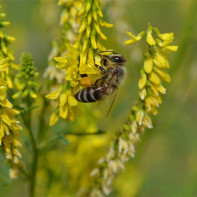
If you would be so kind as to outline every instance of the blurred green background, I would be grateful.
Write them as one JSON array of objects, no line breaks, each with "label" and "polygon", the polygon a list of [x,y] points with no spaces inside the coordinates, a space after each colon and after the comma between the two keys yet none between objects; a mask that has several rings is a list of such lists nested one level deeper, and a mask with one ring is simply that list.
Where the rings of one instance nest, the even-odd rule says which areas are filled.
[{"label": "blurred green background", "polygon": [[[104,115],[98,120],[100,128],[109,131],[108,136],[113,135],[115,129],[120,128],[127,116],[131,105],[137,98],[138,94],[137,84],[139,79],[139,71],[143,63],[143,53],[146,49],[145,45],[139,43],[132,46],[123,46],[123,42],[129,38],[124,31],[128,30],[136,33],[146,29],[149,21],[153,27],[158,27],[162,33],[169,32],[175,32],[175,38],[174,45],[179,45],[179,51],[170,55],[171,71],[172,81],[164,98],[158,116],[153,118],[154,129],[146,131],[136,149],[136,157],[126,164],[126,170],[118,176],[114,183],[114,190],[110,196],[115,197],[130,197],[134,196],[141,197],[180,197],[193,197],[197,196],[197,54],[197,0],[192,0],[106,0],[102,2],[105,20],[109,22],[114,23],[115,27],[111,30],[105,31],[108,39],[105,45],[124,55],[128,59],[127,70],[127,78],[124,85],[120,88],[116,102],[109,118],[106,119]],[[1,0],[2,9],[7,15],[7,19],[12,24],[3,31],[17,38],[11,47],[14,52],[16,63],[19,63],[19,59],[22,52],[27,51],[31,51],[36,66],[40,73],[40,81],[43,81],[42,74],[47,65],[47,60],[51,47],[51,43],[53,39],[58,37],[59,27],[58,28],[59,10],[55,0]],[[70,147],[63,146],[59,154],[59,159],[53,164],[57,166],[57,177],[52,179],[51,183],[48,185],[49,191],[42,190],[42,185],[47,186],[43,182],[49,182],[49,175],[46,176],[45,172],[40,171],[38,177],[38,185],[41,187],[37,189],[37,196],[75,196],[76,189],[79,189],[80,185],[77,181],[79,177],[86,176],[81,166],[88,168],[87,172],[92,170],[100,156],[104,155],[106,140],[104,139],[109,137],[92,136],[80,139],[84,150],[80,155],[74,147],[79,146],[79,141],[70,139]],[[4,179],[5,184],[0,185],[0,196],[4,197],[13,196],[27,196],[27,185],[22,180],[10,182]],[[86,156],[86,150],[88,155],[94,154],[93,161],[83,161]],[[69,168],[65,170],[61,162],[67,162],[67,165],[73,159]],[[73,172],[75,179],[65,171],[66,175],[60,176],[64,170]],[[102,107],[95,105],[94,107],[104,114]],[[54,156],[50,156],[41,162],[50,160]],[[52,151],[51,155],[56,155]]]}]

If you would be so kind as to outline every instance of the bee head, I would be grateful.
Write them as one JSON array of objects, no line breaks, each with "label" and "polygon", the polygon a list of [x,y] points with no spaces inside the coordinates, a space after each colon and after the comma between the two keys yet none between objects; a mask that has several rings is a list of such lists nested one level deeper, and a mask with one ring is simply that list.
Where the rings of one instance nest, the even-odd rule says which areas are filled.
[{"label": "bee head", "polygon": [[126,62],[126,60],[121,54],[117,53],[113,52],[115,51],[100,51],[98,55],[101,57],[101,60],[102,58],[104,63],[105,61],[104,65],[106,66],[107,64],[110,65],[110,64],[113,65],[117,65],[121,66],[125,64]]},{"label": "bee head", "polygon": [[114,55],[108,56],[109,60],[110,61],[120,65],[122,65],[126,63],[126,59],[120,54],[116,53],[112,54]]}]

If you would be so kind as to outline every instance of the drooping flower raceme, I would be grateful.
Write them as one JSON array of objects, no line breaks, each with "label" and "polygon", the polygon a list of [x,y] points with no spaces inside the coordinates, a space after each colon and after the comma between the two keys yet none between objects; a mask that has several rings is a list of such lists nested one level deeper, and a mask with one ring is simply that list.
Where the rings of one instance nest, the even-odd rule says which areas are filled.
[{"label": "drooping flower raceme", "polygon": [[[10,166],[10,177],[12,178],[16,178],[18,173],[18,167],[21,166],[19,159],[21,156],[17,148],[21,146],[20,142],[16,139],[19,134],[19,130],[20,132],[21,128],[19,125],[19,121],[16,120],[16,116],[19,112],[17,110],[13,109],[13,106],[7,98],[7,89],[11,87],[13,83],[12,82],[9,73],[9,67],[13,65],[14,65],[12,61],[14,59],[11,52],[9,48],[9,46],[14,39],[14,38],[5,34],[0,30],[0,146],[5,154],[6,158],[8,159]],[[4,27],[10,23],[3,20],[1,18],[6,16],[4,14],[0,14],[0,28]]]},{"label": "drooping flower raceme", "polygon": [[[145,59],[143,67],[141,70],[141,77],[138,84],[139,90],[139,98],[137,104],[133,105],[128,120],[124,125],[122,129],[116,133],[116,136],[109,149],[105,157],[101,158],[98,163],[99,167],[92,171],[91,176],[95,176],[95,181],[88,195],[92,197],[98,197],[102,196],[107,195],[111,192],[111,186],[113,179],[118,172],[124,170],[124,163],[131,158],[135,157],[135,143],[139,141],[141,135],[146,128],[153,128],[152,121],[150,115],[151,114],[155,115],[158,114],[159,105],[162,103],[161,95],[166,93],[166,89],[163,84],[163,81],[170,83],[170,76],[167,72],[167,70],[170,66],[167,58],[167,54],[172,51],[176,51],[179,47],[168,45],[173,41],[174,37],[174,33],[169,33],[161,34],[157,28],[153,28],[150,24],[146,32],[141,32],[138,36],[134,36],[132,33],[128,32],[126,33],[132,38],[124,43],[127,44],[132,44],[142,39],[146,35],[146,41],[148,44],[148,50],[145,54]],[[154,31],[156,38],[154,38],[153,33]]]},{"label": "drooping flower raceme", "polygon": [[[80,10],[77,15],[81,18],[77,20],[81,22],[78,32],[77,39],[74,45],[65,43],[68,51],[60,57],[56,57],[55,60],[58,62],[56,66],[59,69],[65,71],[65,84],[62,84],[58,90],[59,94],[55,98],[53,93],[46,95],[48,99],[58,99],[58,106],[56,110],[52,115],[50,121],[50,125],[54,125],[58,119],[58,117],[69,120],[70,119],[74,119],[74,112],[77,102],[74,97],[74,91],[80,87],[81,76],[83,75],[91,77],[94,81],[100,75],[100,71],[96,68],[95,63],[95,57],[99,51],[105,50],[105,47],[100,43],[99,39],[107,40],[107,38],[101,30],[101,27],[105,27],[109,28],[114,25],[107,23],[102,20],[103,16],[99,0],[85,0]],[[65,93],[66,91],[70,92],[67,94],[70,99],[66,99],[63,105],[61,97],[62,98],[61,94]],[[75,28],[74,23],[73,23],[71,28]]]}]

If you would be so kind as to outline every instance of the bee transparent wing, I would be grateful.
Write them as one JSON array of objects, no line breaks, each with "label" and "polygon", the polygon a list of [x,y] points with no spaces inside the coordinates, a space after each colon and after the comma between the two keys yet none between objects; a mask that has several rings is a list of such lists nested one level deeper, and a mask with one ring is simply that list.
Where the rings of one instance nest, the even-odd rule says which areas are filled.
[{"label": "bee transparent wing", "polygon": [[108,116],[112,108],[116,98],[118,88],[116,88],[114,93],[112,101],[106,115],[106,118]]}]

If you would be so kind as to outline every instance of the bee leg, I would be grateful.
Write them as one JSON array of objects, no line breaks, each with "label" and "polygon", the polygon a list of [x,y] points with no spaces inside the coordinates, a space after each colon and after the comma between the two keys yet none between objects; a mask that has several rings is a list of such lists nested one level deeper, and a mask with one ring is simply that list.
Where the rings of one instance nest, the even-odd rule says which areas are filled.
[{"label": "bee leg", "polygon": [[88,77],[88,75],[86,74],[82,74],[80,75],[83,79],[83,77]]},{"label": "bee leg", "polygon": [[99,80],[98,78],[92,86],[96,86],[101,80],[102,82],[102,78],[99,78]]},{"label": "bee leg", "polygon": [[94,65],[101,70],[102,74],[105,74],[106,72],[106,70],[102,67],[96,64]]}]

